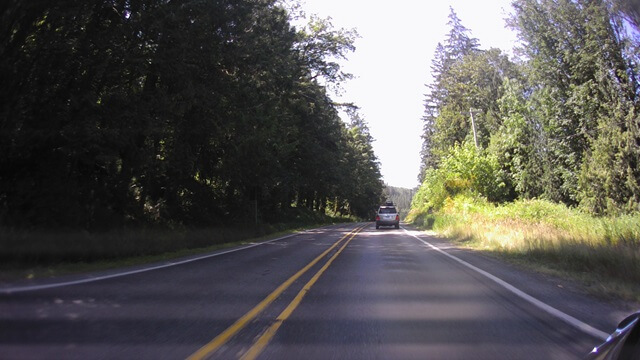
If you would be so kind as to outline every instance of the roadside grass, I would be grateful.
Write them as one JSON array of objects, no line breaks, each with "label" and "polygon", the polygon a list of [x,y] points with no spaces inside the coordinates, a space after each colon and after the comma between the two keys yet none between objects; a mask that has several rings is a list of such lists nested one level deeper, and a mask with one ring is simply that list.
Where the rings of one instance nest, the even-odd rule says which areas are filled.
[{"label": "roadside grass", "polygon": [[484,200],[467,196],[460,196],[447,199],[442,209],[436,212],[414,211],[407,220],[424,229],[431,229],[467,247],[504,258],[544,273],[571,278],[580,282],[591,292],[602,297],[614,297],[640,302],[640,214],[605,217],[596,217],[572,208],[542,200],[522,200],[497,206]]},{"label": "roadside grass", "polygon": [[304,229],[351,221],[349,218],[323,217],[307,221],[243,227],[186,229],[146,228],[136,229],[126,228],[96,233],[91,233],[84,231],[31,231],[0,228],[0,282],[55,276],[125,267],[164,261],[279,237]]}]

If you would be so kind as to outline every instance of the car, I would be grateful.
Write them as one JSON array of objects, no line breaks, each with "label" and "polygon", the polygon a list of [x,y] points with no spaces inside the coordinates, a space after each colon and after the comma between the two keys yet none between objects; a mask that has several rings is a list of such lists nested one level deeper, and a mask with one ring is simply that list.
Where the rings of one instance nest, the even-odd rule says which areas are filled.
[{"label": "car", "polygon": [[378,229],[382,226],[395,226],[396,229],[399,229],[399,215],[397,209],[393,203],[388,202],[384,205],[380,206],[377,212],[376,217],[376,229]]},{"label": "car", "polygon": [[640,359],[640,311],[629,316],[622,321],[620,323],[614,332],[608,337],[604,343],[594,348],[590,354],[584,360],[629,360]]}]

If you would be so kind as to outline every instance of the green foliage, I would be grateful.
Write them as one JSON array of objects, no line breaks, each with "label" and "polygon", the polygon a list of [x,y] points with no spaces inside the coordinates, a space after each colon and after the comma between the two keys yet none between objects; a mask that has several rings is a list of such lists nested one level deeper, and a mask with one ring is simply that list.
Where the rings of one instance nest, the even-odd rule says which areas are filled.
[{"label": "green foliage", "polygon": [[[495,181],[503,185],[498,196],[486,195],[491,200],[507,200],[541,198],[582,208],[596,214],[612,214],[637,211],[640,207],[640,82],[638,77],[640,34],[634,24],[633,10],[623,1],[586,1],[518,0],[513,2],[514,14],[509,21],[510,27],[518,32],[522,46],[515,52],[521,57],[511,61],[497,50],[479,50],[477,42],[453,41],[469,31],[458,21],[450,21],[451,33],[447,36],[445,45],[438,45],[432,67],[434,81],[429,86],[425,107],[421,179],[428,180],[429,193],[454,194],[472,186],[466,181],[453,181],[437,171],[443,167],[454,143],[470,142],[473,132],[469,115],[472,111],[479,145],[499,163]],[[431,200],[439,204],[446,194]]]},{"label": "green foliage", "polygon": [[516,65],[497,49],[491,49],[484,51],[479,49],[477,39],[473,39],[452,10],[449,24],[451,28],[444,45],[439,44],[434,55],[434,61],[432,65],[433,82],[428,86],[429,90],[425,104],[424,126],[422,156],[421,181],[427,168],[439,166],[442,157],[446,155],[452,144],[459,143],[472,138],[473,131],[471,125],[470,112],[474,112],[477,136],[482,147],[486,147],[490,139],[490,135],[500,127],[502,120],[497,114],[498,110],[497,102],[503,92],[502,82],[506,78],[519,78]]},{"label": "green foliage", "polygon": [[[13,1],[0,8],[4,35],[0,42],[0,164],[0,226],[103,230],[115,227],[157,225],[174,227],[281,222],[294,206],[324,214],[331,203],[335,213],[365,216],[371,204],[377,204],[382,190],[378,166],[370,146],[371,139],[343,123],[326,87],[336,86],[349,77],[334,61],[352,51],[356,33],[333,28],[329,20],[312,18],[308,27],[297,30],[290,25],[289,14],[277,2],[248,0],[171,2],[155,0],[123,1],[94,1],[80,2]],[[351,193],[340,189],[353,184],[360,186]]]},{"label": "green foliage", "polygon": [[497,160],[493,155],[477,150],[473,144],[467,142],[461,146],[456,144],[450,151],[448,155],[443,158],[439,168],[427,170],[424,181],[413,199],[412,208],[420,212],[442,209],[445,205],[446,201],[460,194],[483,197],[493,201],[499,201],[505,198],[506,194],[504,182],[500,180],[499,167]]},{"label": "green foliage", "polygon": [[514,2],[515,15],[511,22],[526,45],[523,49],[528,58],[527,75],[532,86],[530,119],[539,126],[544,173],[540,184],[545,197],[572,205],[578,203],[593,212],[602,213],[619,209],[633,210],[638,202],[637,152],[640,136],[637,130],[638,95],[640,87],[637,78],[637,55],[631,51],[638,43],[625,29],[624,21],[610,2],[576,1],[542,1],[523,0]]},{"label": "green foliage", "polygon": [[373,151],[372,143],[373,139],[369,132],[368,126],[358,113],[356,108],[348,108],[347,112],[351,119],[347,134],[348,140],[347,156],[341,168],[345,180],[338,183],[336,190],[348,203],[349,214],[364,219],[372,219],[382,198],[383,188],[378,160]]},{"label": "green foliage", "polygon": [[340,83],[344,81],[353,78],[351,74],[343,72],[336,60],[341,59],[346,59],[346,54],[355,50],[354,41],[358,36],[356,30],[334,30],[332,25],[329,19],[323,19],[316,16],[312,16],[304,30],[298,33],[299,39],[296,46],[304,62],[309,65],[312,70],[312,79],[321,77],[329,83],[339,88]]},{"label": "green foliage", "polygon": [[509,198],[513,199],[518,195],[525,198],[532,198],[542,195],[542,190],[538,180],[543,176],[542,165],[542,160],[538,151],[540,147],[539,141],[534,124],[530,120],[529,111],[524,97],[522,85],[516,80],[505,79],[504,86],[504,95],[497,102],[502,123],[498,129],[492,134],[488,151],[495,156],[501,168],[500,174],[505,180]]},{"label": "green foliage", "polygon": [[[439,159],[454,141],[462,142],[468,128],[460,113],[460,106],[449,106],[449,114],[446,114],[445,107],[451,102],[447,85],[456,86],[457,81],[449,79],[451,68],[464,58],[478,51],[478,40],[470,35],[470,30],[463,26],[454,10],[450,7],[449,22],[450,30],[446,37],[444,45],[438,42],[430,70],[434,80],[427,86],[429,90],[425,103],[423,142],[421,153],[422,163],[418,181],[423,182],[426,169],[437,166]],[[462,107],[469,105],[464,103]]]},{"label": "green foliage", "polygon": [[[495,50],[481,51],[477,47],[467,52],[450,34],[445,45],[438,44],[431,68],[435,78],[426,97],[422,157],[421,186],[414,198],[407,220],[464,241],[468,245],[514,258],[543,263],[545,267],[580,275],[589,272],[601,288],[612,289],[611,283],[622,283],[628,291],[623,296],[638,300],[640,273],[640,123],[640,51],[640,35],[636,13],[627,1],[551,0],[515,0],[512,4],[515,11],[508,24],[519,34],[522,47],[515,51],[519,56],[513,62]],[[481,151],[471,146],[472,130],[468,114],[471,109],[480,110],[474,115]],[[465,33],[459,22],[450,21],[451,33]]]}]

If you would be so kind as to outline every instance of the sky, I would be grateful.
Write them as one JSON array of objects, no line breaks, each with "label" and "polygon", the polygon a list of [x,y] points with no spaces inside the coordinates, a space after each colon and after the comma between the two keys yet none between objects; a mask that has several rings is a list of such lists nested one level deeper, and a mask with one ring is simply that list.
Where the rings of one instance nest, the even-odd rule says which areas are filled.
[{"label": "sky", "polygon": [[356,51],[348,55],[348,60],[341,63],[343,69],[356,77],[343,84],[344,92],[341,96],[332,96],[336,102],[351,102],[360,107],[360,113],[367,122],[374,140],[373,147],[380,163],[383,179],[388,185],[407,188],[412,188],[419,185],[417,180],[420,164],[423,105],[427,89],[425,85],[431,82],[430,68],[432,56],[438,42],[443,42],[448,29],[449,6],[453,7],[463,25],[471,31],[471,35],[479,40],[481,48],[497,47],[510,54],[516,42],[516,34],[505,27],[505,19],[511,11],[510,0],[449,0],[445,1],[421,0],[368,1],[364,0],[301,0],[302,9],[307,15],[316,14],[323,18],[330,17],[334,28],[356,29],[360,37],[355,43]]}]

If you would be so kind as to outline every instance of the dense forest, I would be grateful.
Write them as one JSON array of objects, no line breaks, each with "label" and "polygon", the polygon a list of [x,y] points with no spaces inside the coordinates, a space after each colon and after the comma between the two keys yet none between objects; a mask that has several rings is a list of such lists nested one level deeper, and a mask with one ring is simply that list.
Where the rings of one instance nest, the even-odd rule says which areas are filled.
[{"label": "dense forest", "polygon": [[[205,226],[284,221],[298,210],[368,217],[380,202],[383,186],[368,127],[354,106],[335,104],[330,94],[350,77],[336,63],[354,49],[355,32],[332,28],[330,21],[311,17],[305,27],[292,27],[292,14],[277,1],[262,0],[183,1],[153,0],[32,1],[10,0],[0,6],[0,226],[8,228],[78,229],[97,230],[132,225]],[[339,109],[346,109],[352,118],[347,125],[339,116]]]},{"label": "dense forest", "polygon": [[417,201],[436,209],[450,196],[467,191],[497,202],[537,198],[577,207],[594,214],[616,214],[640,211],[640,12],[632,2],[608,0],[515,0],[508,26],[518,34],[520,44],[511,57],[495,48],[484,50],[452,9],[448,19],[449,31],[443,43],[437,46],[431,67],[433,80],[428,86],[425,105],[421,179],[422,184]]}]

